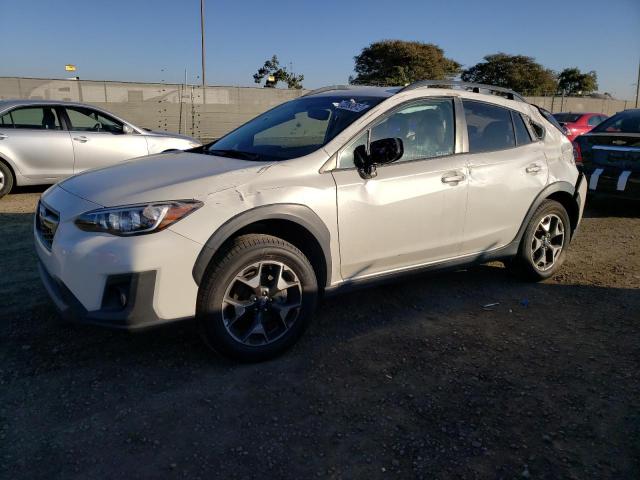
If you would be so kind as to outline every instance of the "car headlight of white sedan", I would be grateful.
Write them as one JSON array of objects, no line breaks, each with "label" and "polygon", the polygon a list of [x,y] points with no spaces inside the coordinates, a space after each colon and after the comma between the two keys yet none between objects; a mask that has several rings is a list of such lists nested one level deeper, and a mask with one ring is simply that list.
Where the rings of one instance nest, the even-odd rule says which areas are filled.
[{"label": "car headlight of white sedan", "polygon": [[180,200],[178,201],[157,202],[124,206],[103,208],[87,212],[77,217],[75,223],[81,230],[95,232],[102,232],[120,236],[155,233],[164,229],[201,207],[204,203],[193,200]]}]

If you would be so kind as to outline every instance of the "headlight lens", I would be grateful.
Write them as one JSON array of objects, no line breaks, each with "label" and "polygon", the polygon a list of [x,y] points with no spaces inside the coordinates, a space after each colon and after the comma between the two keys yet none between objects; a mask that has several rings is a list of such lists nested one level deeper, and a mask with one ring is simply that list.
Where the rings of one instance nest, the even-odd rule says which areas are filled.
[{"label": "headlight lens", "polygon": [[178,221],[202,206],[202,202],[191,200],[182,200],[178,201],[158,202],[151,203],[98,209],[82,214],[75,220],[75,224],[84,231],[103,232],[121,236],[152,233],[159,231]]}]

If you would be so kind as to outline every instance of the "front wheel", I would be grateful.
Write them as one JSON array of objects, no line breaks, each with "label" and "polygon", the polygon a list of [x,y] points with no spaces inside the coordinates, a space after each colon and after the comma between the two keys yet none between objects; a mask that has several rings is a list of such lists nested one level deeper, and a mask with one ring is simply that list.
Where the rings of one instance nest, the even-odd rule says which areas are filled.
[{"label": "front wheel", "polygon": [[211,347],[222,354],[240,361],[261,361],[277,356],[296,342],[308,325],[315,309],[318,298],[317,280],[311,264],[302,252],[293,245],[279,238],[268,235],[251,234],[238,237],[220,254],[216,256],[208,268],[202,283],[198,297],[197,314],[205,342]]},{"label": "front wheel", "polygon": [[570,241],[571,229],[569,217],[565,208],[559,202],[552,200],[545,200],[538,208],[532,217],[522,238],[518,253],[513,263],[514,270],[527,280],[538,281],[549,278],[555,274],[564,262],[566,255],[566,250]]}]

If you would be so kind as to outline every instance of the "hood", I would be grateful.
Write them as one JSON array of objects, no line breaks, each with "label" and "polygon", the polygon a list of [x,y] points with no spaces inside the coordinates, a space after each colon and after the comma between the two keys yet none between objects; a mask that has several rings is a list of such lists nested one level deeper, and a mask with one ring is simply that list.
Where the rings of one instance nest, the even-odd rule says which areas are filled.
[{"label": "hood", "polygon": [[185,135],[164,131],[149,130],[144,130],[144,135],[149,135],[165,137],[180,139],[201,144],[202,142],[192,137]]},{"label": "hood", "polygon": [[61,182],[59,186],[70,193],[82,198],[106,207],[165,200],[194,199],[205,200],[210,193],[239,186],[253,179],[271,163],[250,161],[185,152],[154,155],[124,162],[117,165],[85,172]]}]

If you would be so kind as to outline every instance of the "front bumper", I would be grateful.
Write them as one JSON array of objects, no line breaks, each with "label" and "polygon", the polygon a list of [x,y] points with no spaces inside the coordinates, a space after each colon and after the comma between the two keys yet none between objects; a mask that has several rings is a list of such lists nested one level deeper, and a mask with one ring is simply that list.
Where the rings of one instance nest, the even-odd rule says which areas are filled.
[{"label": "front bumper", "polygon": [[149,327],[194,316],[198,288],[190,273],[202,246],[195,242],[169,230],[147,235],[124,237],[82,231],[72,222],[79,214],[98,207],[94,204],[69,193],[57,186],[43,195],[42,202],[60,214],[60,220],[50,248],[34,228],[35,245],[39,260],[39,270],[44,285],[57,308],[66,319],[78,322],[95,324],[129,330]]},{"label": "front bumper", "polygon": [[51,276],[41,261],[38,265],[40,277],[46,290],[63,319],[71,322],[92,324],[127,330],[136,330],[161,324],[166,322],[159,318],[152,307],[155,286],[156,272],[146,272],[123,275],[118,277],[128,277],[127,281],[122,283],[123,287],[120,292],[127,301],[122,304],[107,302],[98,310],[88,311],[67,287],[60,281]]}]

